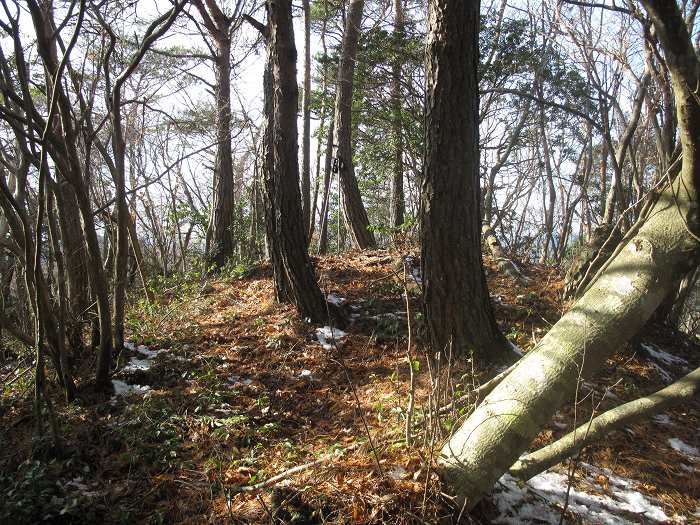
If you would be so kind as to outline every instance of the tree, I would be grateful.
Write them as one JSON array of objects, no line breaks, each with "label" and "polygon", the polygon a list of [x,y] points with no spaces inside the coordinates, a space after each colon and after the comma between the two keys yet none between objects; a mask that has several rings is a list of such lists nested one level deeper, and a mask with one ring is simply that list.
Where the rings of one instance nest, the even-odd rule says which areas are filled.
[{"label": "tree", "polygon": [[311,32],[311,13],[309,0],[303,0],[302,4],[304,20],[304,52],[303,75],[302,112],[303,122],[302,145],[301,192],[302,200],[302,213],[305,231],[311,233],[311,225],[312,217],[310,187],[310,158],[311,152],[310,147],[311,129],[310,125],[311,117],[310,105],[311,89],[311,48],[310,44]]},{"label": "tree", "polygon": [[353,158],[353,149],[351,143],[353,87],[353,80],[364,7],[364,0],[350,0],[345,27],[338,71],[335,108],[335,125],[334,142],[336,146],[336,157],[339,167],[339,177],[342,194],[343,210],[346,222],[350,229],[355,245],[362,249],[373,248],[377,245],[373,234],[369,228],[369,221],[364,207],[354,171]]},{"label": "tree", "polygon": [[276,295],[279,301],[291,301],[297,308],[301,316],[320,323],[327,319],[327,307],[317,283],[307,248],[307,231],[302,220],[301,200],[299,186],[297,115],[296,49],[294,41],[291,0],[276,0],[267,2],[268,16],[268,26],[264,30],[267,40],[267,62],[264,83],[266,128],[265,133],[265,152],[266,218],[268,242],[274,275]]},{"label": "tree", "polygon": [[394,43],[392,67],[392,99],[394,146],[394,163],[391,190],[390,219],[392,228],[397,229],[403,225],[404,219],[405,204],[403,182],[403,141],[402,118],[402,64],[401,47],[404,36],[404,13],[403,0],[394,0]]},{"label": "tree", "polygon": [[504,356],[508,344],[498,328],[492,311],[482,263],[481,248],[481,216],[479,202],[478,103],[477,69],[478,61],[479,1],[435,0],[429,3],[429,31],[427,47],[427,91],[425,133],[425,161],[422,185],[421,246],[425,312],[434,351],[446,351],[451,346],[453,355],[468,355],[471,351],[480,358],[491,359]]},{"label": "tree", "polygon": [[483,401],[443,447],[439,461],[444,475],[468,510],[519,457],[545,423],[550,419],[561,403],[573,395],[579,377],[588,378],[608,357],[643,326],[680,277],[691,269],[700,254],[700,227],[697,214],[698,185],[700,181],[700,106],[693,90],[700,80],[700,62],[695,53],[687,27],[676,4],[660,0],[641,0],[658,35],[672,78],[682,150],[682,169],[680,174],[665,187],[648,216],[631,229],[598,278],[581,298]]},{"label": "tree", "polygon": [[213,39],[215,47],[213,51],[216,76],[215,96],[216,100],[216,129],[217,149],[214,172],[214,200],[210,228],[211,241],[208,256],[209,263],[220,269],[233,254],[234,246],[232,227],[234,212],[234,187],[233,158],[231,144],[231,126],[232,120],[230,75],[231,77],[231,34],[235,27],[245,0],[236,0],[232,15],[227,15],[214,0],[205,0],[207,6],[200,0],[193,0],[194,4],[200,14],[206,30]]}]

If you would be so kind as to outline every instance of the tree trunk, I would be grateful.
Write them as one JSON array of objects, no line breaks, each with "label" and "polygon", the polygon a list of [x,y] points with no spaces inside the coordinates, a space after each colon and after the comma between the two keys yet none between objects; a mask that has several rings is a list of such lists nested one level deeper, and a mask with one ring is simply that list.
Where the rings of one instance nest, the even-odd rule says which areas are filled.
[{"label": "tree trunk", "polygon": [[696,263],[700,247],[698,241],[697,190],[700,179],[700,107],[689,86],[696,86],[700,77],[700,66],[681,15],[676,5],[662,0],[642,0],[658,33],[672,75],[683,151],[683,168],[680,176],[662,194],[646,222],[587,292],[483,402],[443,447],[440,462],[445,480],[453,486],[468,511],[496,481],[514,463],[561,404],[573,394],[580,376],[588,377],[617,349],[643,326],[680,276]]},{"label": "tree trunk", "polygon": [[271,129],[272,165],[271,189],[275,192],[269,198],[273,206],[275,230],[269,242],[277,248],[271,251],[280,260],[272,262],[275,272],[283,272],[286,277],[286,290],[290,301],[294,303],[302,317],[310,319],[314,322],[324,322],[327,318],[327,307],[317,283],[311,261],[308,255],[306,239],[307,231],[303,226],[299,186],[297,116],[296,50],[294,40],[291,0],[268,1],[269,24],[268,55],[269,68],[272,74],[272,109],[267,125]]},{"label": "tree trunk", "polygon": [[364,0],[350,0],[347,17],[338,72],[335,111],[335,134],[336,156],[339,166],[339,179],[342,192],[342,204],[346,222],[351,232],[354,244],[361,249],[376,248],[376,242],[373,234],[369,228],[369,221],[362,200],[354,170],[351,140],[353,85],[353,79],[364,6]]},{"label": "tree trunk", "polygon": [[[207,241],[207,259],[216,269],[220,269],[234,254],[234,242],[232,228],[235,204],[233,161],[231,146],[231,123],[232,117],[230,87],[231,65],[230,61],[231,45],[231,26],[236,16],[226,16],[214,0],[206,0],[206,8],[201,0],[192,1],[201,16],[205,28],[214,41],[216,48],[214,59],[216,78],[215,96],[216,100],[216,129],[217,147],[213,183],[213,207]],[[239,10],[237,5],[234,9]]]},{"label": "tree trunk", "polygon": [[492,310],[482,265],[479,184],[478,86],[477,80],[479,15],[479,1],[435,0],[430,2],[427,75],[428,82],[425,131],[426,154],[422,187],[421,240],[425,312],[434,351],[447,351],[451,344],[453,355],[468,355],[472,351],[481,359],[493,359],[505,354],[508,343],[498,329]]},{"label": "tree trunk", "polygon": [[[311,53],[310,49],[311,17],[309,0],[303,0],[302,4],[304,17],[304,60],[302,104],[303,125],[302,142],[302,163],[301,184],[302,210],[303,224],[305,232],[311,232],[310,224],[312,219],[310,187],[310,136],[311,132],[310,125],[311,68]],[[310,241],[310,235],[307,233],[308,240]]]},{"label": "tree trunk", "polygon": [[392,112],[394,140],[394,162],[391,189],[391,206],[390,213],[391,227],[397,231],[404,223],[405,204],[403,182],[403,156],[404,152],[403,141],[402,108],[402,91],[401,87],[402,77],[402,59],[401,54],[404,36],[404,17],[403,0],[394,0],[394,54],[392,66]]},{"label": "tree trunk", "polygon": [[332,132],[334,125],[334,117],[332,116],[326,140],[326,147],[324,169],[324,187],[321,211],[318,254],[326,254],[328,249],[328,220],[330,200],[330,188],[332,176],[332,150],[333,152]]},{"label": "tree trunk", "polygon": [[626,403],[608,411],[581,425],[576,429],[556,441],[534,452],[519,460],[510,468],[510,472],[513,476],[526,480],[572,456],[589,444],[604,438],[608,433],[667,410],[671,407],[690,400],[700,392],[700,367],[667,387],[652,394]]},{"label": "tree trunk", "polygon": [[234,208],[234,187],[233,164],[231,146],[231,112],[230,89],[230,50],[231,42],[228,36],[228,27],[221,30],[222,36],[217,39],[216,74],[216,103],[217,149],[214,176],[214,201],[212,221],[212,236],[209,255],[210,263],[220,269],[233,254],[234,246],[232,223]]}]

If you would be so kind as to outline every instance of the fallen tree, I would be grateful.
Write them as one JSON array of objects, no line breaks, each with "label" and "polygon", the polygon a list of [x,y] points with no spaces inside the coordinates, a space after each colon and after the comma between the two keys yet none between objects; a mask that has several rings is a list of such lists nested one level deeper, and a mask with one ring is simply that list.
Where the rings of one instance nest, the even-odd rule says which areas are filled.
[{"label": "fallen tree", "polygon": [[629,402],[609,410],[580,426],[558,440],[518,460],[510,469],[510,475],[526,480],[570,457],[589,444],[599,440],[610,432],[624,427],[630,424],[660,413],[671,407],[687,401],[700,392],[700,367],[672,384],[650,395]]},{"label": "fallen tree", "polygon": [[515,462],[562,403],[571,398],[581,377],[590,377],[606,358],[633,336],[646,322],[677,281],[696,263],[700,250],[697,189],[700,179],[700,104],[693,90],[700,84],[700,64],[694,50],[687,27],[676,4],[665,0],[642,0],[658,36],[672,77],[682,151],[682,170],[678,177],[664,188],[646,221],[580,299],[492,392],[445,444],[438,460],[443,478],[452,488],[464,509],[469,510]]}]

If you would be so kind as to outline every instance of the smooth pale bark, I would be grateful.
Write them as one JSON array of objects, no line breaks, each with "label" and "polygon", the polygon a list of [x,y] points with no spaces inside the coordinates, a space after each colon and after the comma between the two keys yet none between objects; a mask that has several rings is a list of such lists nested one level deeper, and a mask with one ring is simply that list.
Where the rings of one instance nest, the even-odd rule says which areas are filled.
[{"label": "smooth pale bark", "polygon": [[691,399],[700,392],[700,367],[667,387],[652,394],[621,405],[604,413],[585,423],[553,443],[534,452],[519,460],[510,468],[510,472],[513,476],[526,480],[572,456],[587,445],[603,438],[610,432],[665,411],[669,408],[687,401]]},{"label": "smooth pale bark", "polygon": [[426,76],[428,87],[427,91],[425,129],[425,162],[421,190],[421,257],[425,312],[433,350],[456,356],[474,354],[480,359],[490,360],[505,354],[508,343],[498,329],[492,310],[482,265],[481,246],[481,219],[479,189],[478,83],[477,78],[479,15],[479,1],[438,0],[430,2]]},{"label": "smooth pale bark", "polygon": [[697,260],[700,247],[698,240],[698,182],[700,178],[700,143],[700,107],[689,86],[696,86],[700,77],[700,66],[678,8],[663,0],[643,0],[659,36],[672,76],[683,154],[683,166],[680,176],[661,195],[645,223],[578,302],[518,364],[511,374],[492,392],[443,447],[439,460],[444,478],[454,489],[460,502],[469,510],[515,462],[562,403],[572,397],[580,375],[588,378],[615,350],[619,348],[643,326],[680,276],[686,273]]},{"label": "smooth pale bark", "polygon": [[376,248],[376,242],[373,234],[369,228],[369,221],[362,200],[353,165],[353,150],[351,142],[353,83],[353,77],[357,55],[364,5],[364,0],[350,0],[347,16],[338,71],[335,108],[335,129],[334,140],[336,148],[336,157],[339,163],[339,179],[342,197],[343,212],[355,245],[361,249]]},{"label": "smooth pale bark", "polygon": [[391,186],[390,219],[391,227],[398,230],[404,222],[405,203],[403,181],[403,157],[404,151],[402,117],[402,91],[401,87],[402,77],[402,63],[401,52],[404,35],[404,26],[405,22],[403,0],[394,0],[394,55],[392,65],[392,124],[394,136],[394,162]]}]

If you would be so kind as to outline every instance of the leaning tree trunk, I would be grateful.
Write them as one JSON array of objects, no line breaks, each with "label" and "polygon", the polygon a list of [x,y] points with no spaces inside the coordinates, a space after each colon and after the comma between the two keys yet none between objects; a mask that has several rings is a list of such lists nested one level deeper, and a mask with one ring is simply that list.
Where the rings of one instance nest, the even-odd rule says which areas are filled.
[{"label": "leaning tree trunk", "polygon": [[272,246],[276,244],[281,261],[273,262],[274,271],[284,271],[289,299],[294,303],[302,317],[311,319],[314,323],[327,320],[327,307],[319,288],[307,250],[307,230],[303,225],[299,187],[297,116],[296,48],[294,41],[291,0],[276,0],[268,2],[269,22],[268,59],[272,75],[272,121],[266,124],[272,129],[272,180],[274,187],[274,195],[271,200],[274,207],[275,237],[268,240]]},{"label": "leaning tree trunk", "polygon": [[335,144],[337,148],[336,156],[339,167],[339,178],[342,195],[343,212],[354,242],[360,249],[375,248],[376,242],[373,234],[369,228],[369,221],[362,200],[353,165],[353,151],[351,142],[353,79],[364,6],[364,0],[351,0],[348,9],[338,72],[335,108]]},{"label": "leaning tree trunk", "polygon": [[467,510],[473,507],[503,473],[509,469],[563,402],[573,395],[579,376],[588,377],[615,351],[640,329],[669,291],[678,277],[688,271],[700,254],[697,189],[700,178],[700,106],[689,86],[696,86],[700,78],[700,67],[684,22],[676,5],[662,0],[642,0],[658,33],[672,75],[683,154],[682,173],[662,194],[646,222],[579,301],[521,361],[502,383],[496,387],[444,446],[439,460],[444,478],[452,486]]},{"label": "leaning tree trunk", "polygon": [[589,444],[604,438],[608,433],[662,412],[673,406],[689,401],[700,392],[700,367],[667,387],[652,394],[629,402],[607,411],[582,425],[558,440],[518,460],[510,469],[511,474],[522,479],[526,480],[572,456]]},{"label": "leaning tree trunk", "polygon": [[428,84],[425,129],[425,164],[421,190],[422,196],[421,231],[424,298],[426,317],[434,351],[448,351],[451,345],[453,355],[467,355],[472,351],[481,359],[491,359],[504,353],[508,343],[498,329],[492,310],[482,265],[481,244],[479,181],[478,88],[477,74],[478,54],[479,0],[435,0],[430,2],[427,75]]}]

